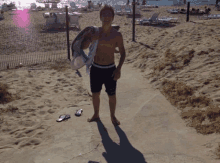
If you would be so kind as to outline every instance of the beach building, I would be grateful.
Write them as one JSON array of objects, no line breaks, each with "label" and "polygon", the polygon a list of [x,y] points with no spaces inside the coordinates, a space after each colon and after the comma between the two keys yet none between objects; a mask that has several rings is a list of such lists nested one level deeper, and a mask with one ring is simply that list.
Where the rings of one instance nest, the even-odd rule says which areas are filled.
[{"label": "beach building", "polygon": [[77,7],[76,6],[75,2],[70,2],[70,6],[73,8]]},{"label": "beach building", "polygon": [[36,3],[31,3],[30,5],[31,7],[29,8],[33,9],[36,9],[37,6]]},{"label": "beach building", "polygon": [[93,4],[92,1],[88,1],[88,9],[89,9],[93,8]]},{"label": "beach building", "polygon": [[57,3],[52,3],[51,9],[52,8],[57,8]]},{"label": "beach building", "polygon": [[3,4],[1,8],[2,12],[3,10],[4,12],[9,10],[8,6],[6,5],[8,4]]},{"label": "beach building", "polygon": [[49,9],[49,3],[45,3],[45,8],[48,9]]}]

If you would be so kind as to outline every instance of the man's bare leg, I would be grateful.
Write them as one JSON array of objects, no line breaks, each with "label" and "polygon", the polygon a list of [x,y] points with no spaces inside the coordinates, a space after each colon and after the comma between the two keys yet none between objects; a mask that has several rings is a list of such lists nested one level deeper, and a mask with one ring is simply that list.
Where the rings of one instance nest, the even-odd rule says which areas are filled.
[{"label": "man's bare leg", "polygon": [[92,97],[94,110],[94,114],[93,117],[88,119],[88,122],[99,121],[100,119],[99,114],[100,100],[100,93],[102,92],[97,92],[99,93],[92,93]]},{"label": "man's bare leg", "polygon": [[111,95],[113,96],[109,96],[109,104],[110,108],[111,118],[112,122],[115,126],[120,125],[120,121],[117,120],[115,116],[116,102],[116,95]]}]

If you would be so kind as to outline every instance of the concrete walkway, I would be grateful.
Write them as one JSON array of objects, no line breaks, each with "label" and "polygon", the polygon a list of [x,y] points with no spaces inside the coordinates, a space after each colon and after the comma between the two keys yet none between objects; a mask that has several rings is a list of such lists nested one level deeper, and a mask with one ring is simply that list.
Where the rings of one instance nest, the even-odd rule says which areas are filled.
[{"label": "concrete walkway", "polygon": [[[194,129],[186,126],[186,124],[179,115],[180,112],[168,102],[164,96],[157,90],[153,89],[146,79],[143,78],[140,71],[131,67],[129,64],[124,64],[122,68],[121,78],[118,80],[117,89],[117,100],[116,117],[120,120],[121,125],[115,128],[112,124],[110,118],[110,111],[108,101],[108,97],[105,91],[105,86],[103,85],[101,96],[100,116],[101,122],[94,122],[90,123],[93,133],[93,141],[100,144],[90,153],[83,157],[74,158],[69,162],[83,162],[94,161],[104,163],[123,163],[121,162],[132,163],[136,162],[140,163],[144,162],[151,163],[190,163],[216,163],[220,160],[214,160],[209,153],[209,148],[206,148],[204,145],[218,137],[217,135],[213,134],[208,136],[204,136],[196,133]],[[85,86],[90,92],[89,79],[83,72]]]}]

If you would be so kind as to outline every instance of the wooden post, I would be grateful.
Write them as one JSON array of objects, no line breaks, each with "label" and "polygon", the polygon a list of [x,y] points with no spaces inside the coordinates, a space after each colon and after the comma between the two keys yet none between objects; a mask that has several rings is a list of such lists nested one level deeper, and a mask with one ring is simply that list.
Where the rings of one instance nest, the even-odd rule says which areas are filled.
[{"label": "wooden post", "polygon": [[187,5],[187,20],[186,20],[188,23],[189,19],[189,12],[190,6],[190,2],[188,2]]},{"label": "wooden post", "polygon": [[132,2],[133,6],[133,37],[132,41],[136,42],[135,41],[135,0],[133,0],[133,4]]},{"label": "wooden post", "polygon": [[70,61],[70,51],[69,38],[69,19],[68,10],[68,6],[66,6],[66,28],[67,38],[67,42],[68,54],[68,58]]}]

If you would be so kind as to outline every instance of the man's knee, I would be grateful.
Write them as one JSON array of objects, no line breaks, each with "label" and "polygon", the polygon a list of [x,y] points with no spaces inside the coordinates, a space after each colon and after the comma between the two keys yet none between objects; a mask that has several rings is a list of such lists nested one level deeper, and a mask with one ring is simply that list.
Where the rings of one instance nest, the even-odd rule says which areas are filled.
[{"label": "man's knee", "polygon": [[99,97],[101,92],[102,91],[98,92],[92,92],[92,96],[95,97],[99,96],[97,97]]},{"label": "man's knee", "polygon": [[107,92],[108,96],[112,97],[116,95],[115,91],[113,92]]}]

